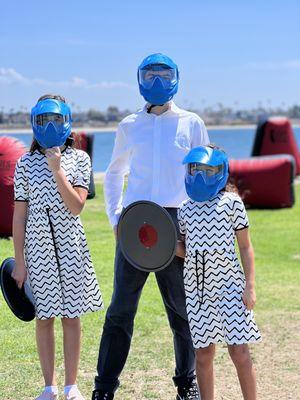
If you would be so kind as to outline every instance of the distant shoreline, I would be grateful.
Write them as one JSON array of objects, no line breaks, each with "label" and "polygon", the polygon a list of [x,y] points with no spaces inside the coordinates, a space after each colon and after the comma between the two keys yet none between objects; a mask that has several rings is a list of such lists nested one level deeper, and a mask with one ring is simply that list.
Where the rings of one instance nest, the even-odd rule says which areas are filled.
[{"label": "distant shoreline", "polygon": [[[75,127],[72,131],[78,132],[83,131],[87,133],[100,132],[115,132],[117,129],[117,125],[113,126],[107,127]],[[256,125],[252,124],[254,125],[206,125],[207,129],[212,130],[224,130],[249,129],[255,129]],[[28,134],[32,133],[32,130],[27,128],[28,129],[14,128],[9,128],[5,129],[0,129],[0,134],[12,134],[16,133],[21,134]]]},{"label": "distant shoreline", "polygon": [[[117,127],[118,126],[112,126],[108,127],[76,127],[72,130],[75,132],[79,132],[83,131],[87,133],[100,132],[107,132],[116,131]],[[13,133],[22,134],[28,134],[32,133],[32,130],[28,128],[24,129],[19,128],[15,127],[16,128],[11,128],[1,129],[0,127],[0,134],[15,134]]]},{"label": "distant shoreline", "polygon": [[[229,130],[250,129],[256,129],[257,125],[255,124],[251,124],[245,125],[242,124],[238,125],[206,125],[208,130]],[[75,127],[73,132],[79,132],[83,131],[87,133],[116,132],[117,128],[117,124],[113,126],[105,127]],[[0,129],[0,134],[28,134],[32,133],[32,130],[28,128],[24,129],[19,128],[15,127],[15,128]],[[292,124],[293,128],[300,128],[300,123]]]}]

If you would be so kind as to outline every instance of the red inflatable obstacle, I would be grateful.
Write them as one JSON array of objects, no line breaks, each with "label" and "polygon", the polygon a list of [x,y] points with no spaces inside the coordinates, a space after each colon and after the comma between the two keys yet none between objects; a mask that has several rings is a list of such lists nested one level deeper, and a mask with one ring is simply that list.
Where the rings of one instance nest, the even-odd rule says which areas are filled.
[{"label": "red inflatable obstacle", "polygon": [[22,142],[14,138],[4,136],[0,138],[0,237],[7,237],[12,235],[12,224],[14,205],[14,182],[13,182],[15,167],[17,161],[26,151],[26,149]]},{"label": "red inflatable obstacle", "polygon": [[79,149],[83,150],[88,153],[92,161],[93,153],[93,148],[94,138],[94,134],[88,134],[84,132],[79,132],[75,134],[75,147]]},{"label": "red inflatable obstacle", "polygon": [[294,203],[294,193],[293,182],[295,175],[295,162],[292,156],[281,154],[281,155],[265,157],[253,157],[248,159],[234,160],[230,160],[230,180],[237,188],[245,204],[248,206],[260,208],[277,208],[292,207]]},{"label": "red inflatable obstacle", "polygon": [[300,175],[300,155],[290,121],[286,118],[282,117],[274,117],[265,121],[258,125],[252,152],[252,156],[280,154],[289,154],[294,157],[296,165],[296,174]]},{"label": "red inflatable obstacle", "polygon": [[[94,135],[92,134],[87,134],[84,132],[80,132],[75,134],[75,147],[84,151],[88,153],[92,163],[93,157],[93,151]],[[87,198],[90,199],[95,197],[95,186],[94,182],[93,169],[91,172],[89,191]]]}]

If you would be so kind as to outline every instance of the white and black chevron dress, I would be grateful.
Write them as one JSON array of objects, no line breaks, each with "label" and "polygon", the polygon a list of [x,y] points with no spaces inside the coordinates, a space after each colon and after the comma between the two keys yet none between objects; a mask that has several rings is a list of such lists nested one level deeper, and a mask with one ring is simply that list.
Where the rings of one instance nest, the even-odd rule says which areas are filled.
[{"label": "white and black chevron dress", "polygon": [[[36,318],[41,319],[47,319],[56,316],[70,318],[75,318],[87,312],[101,309],[103,304],[101,295],[89,252],[83,227],[79,216],[74,217],[66,207],[59,193],[52,173],[48,167],[46,156],[37,150],[32,153],[27,153],[20,158],[16,166],[15,175],[15,201],[28,201],[28,213],[25,237],[25,258],[28,274],[28,279],[32,289],[36,307]],[[61,164],[69,182],[74,186],[88,188],[89,184],[91,167],[88,153],[68,147],[62,153]]]},{"label": "white and black chevron dress", "polygon": [[212,199],[202,202],[196,202],[192,200],[188,200],[182,204],[178,212],[179,223],[181,234],[185,235],[186,247],[186,254],[184,270],[184,281],[188,319],[194,347],[199,348],[206,347],[213,343],[224,342],[231,345],[260,341],[260,334],[253,317],[253,311],[247,310],[242,300],[242,295],[245,284],[244,275],[235,252],[235,231],[249,227],[248,220],[243,202],[236,193],[221,192]]}]

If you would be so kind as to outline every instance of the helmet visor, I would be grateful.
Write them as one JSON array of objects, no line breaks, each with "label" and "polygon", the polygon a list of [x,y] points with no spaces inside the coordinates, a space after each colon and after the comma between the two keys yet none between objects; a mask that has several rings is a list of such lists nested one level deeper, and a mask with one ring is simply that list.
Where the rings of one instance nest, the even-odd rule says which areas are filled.
[{"label": "helmet visor", "polygon": [[187,171],[189,175],[194,176],[197,174],[201,174],[206,185],[212,185],[221,180],[223,176],[224,168],[223,164],[218,165],[216,166],[212,166],[204,164],[198,163],[191,163],[187,164]]},{"label": "helmet visor", "polygon": [[54,122],[59,125],[61,124],[62,125],[67,122],[69,121],[69,115],[66,115],[64,116],[60,114],[54,113],[44,113],[42,114],[41,114],[34,116],[33,121],[36,126],[44,126],[48,124],[50,122]]},{"label": "helmet visor", "polygon": [[157,79],[159,79],[165,89],[171,88],[178,80],[178,74],[176,69],[168,68],[158,65],[153,65],[146,69],[142,69],[138,71],[138,80],[141,85],[146,89],[151,89]]}]

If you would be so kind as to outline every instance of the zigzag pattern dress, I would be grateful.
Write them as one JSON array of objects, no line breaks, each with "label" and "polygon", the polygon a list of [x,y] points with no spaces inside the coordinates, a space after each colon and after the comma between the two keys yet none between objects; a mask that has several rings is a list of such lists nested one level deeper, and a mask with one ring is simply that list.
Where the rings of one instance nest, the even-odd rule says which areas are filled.
[{"label": "zigzag pattern dress", "polygon": [[213,343],[224,342],[231,345],[258,342],[261,338],[253,316],[253,311],[247,310],[242,300],[242,295],[245,285],[244,275],[235,252],[235,231],[249,227],[248,220],[244,205],[239,196],[234,193],[221,192],[212,199],[202,202],[196,202],[190,199],[183,203],[178,211],[179,226],[182,235],[185,235],[186,253],[184,269],[184,281],[186,296],[186,305],[190,329],[194,347],[199,348],[206,347]]},{"label": "zigzag pattern dress", "polygon": [[[103,308],[103,302],[89,252],[83,227],[79,216],[74,217],[66,207],[57,188],[53,175],[49,168],[46,156],[37,150],[32,153],[27,153],[20,158],[16,166],[14,182],[15,188],[15,201],[28,201],[28,212],[25,235],[25,260],[28,273],[28,279],[31,286],[35,302],[37,319],[48,319],[56,316],[70,318],[75,318],[89,311],[95,311]],[[61,160],[61,166],[73,187],[82,187],[88,190],[91,170],[90,158],[87,153],[67,147],[62,153]]]}]

